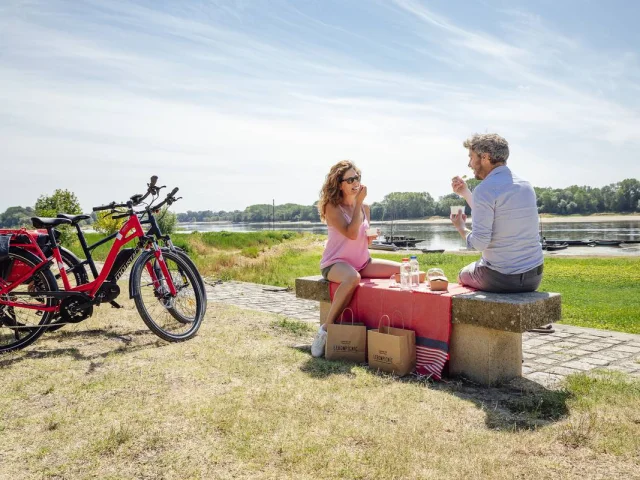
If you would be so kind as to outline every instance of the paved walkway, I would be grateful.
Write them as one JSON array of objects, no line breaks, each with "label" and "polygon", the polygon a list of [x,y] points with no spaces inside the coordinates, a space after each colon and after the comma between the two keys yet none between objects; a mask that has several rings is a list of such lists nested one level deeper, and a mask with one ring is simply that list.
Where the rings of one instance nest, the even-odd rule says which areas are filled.
[{"label": "paved walkway", "polygon": [[[624,372],[640,378],[640,335],[636,335],[557,324],[554,324],[555,334],[541,334],[526,332],[523,336],[523,373],[526,378],[550,386],[569,374],[603,368]],[[303,321],[315,323],[319,322],[319,303],[315,301],[297,299],[294,293],[281,288],[249,283],[231,281],[207,286],[207,293],[210,301],[234,305],[241,308],[278,314]]]}]

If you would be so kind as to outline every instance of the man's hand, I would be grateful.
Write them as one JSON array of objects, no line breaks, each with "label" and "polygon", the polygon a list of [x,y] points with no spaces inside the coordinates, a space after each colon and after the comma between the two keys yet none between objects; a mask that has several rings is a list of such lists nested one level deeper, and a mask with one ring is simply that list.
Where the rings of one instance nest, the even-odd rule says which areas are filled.
[{"label": "man's hand", "polygon": [[452,188],[453,192],[465,198],[470,192],[466,183],[460,176],[457,176],[452,179]]},{"label": "man's hand", "polygon": [[467,236],[466,235],[466,228],[465,223],[468,217],[463,213],[459,213],[454,215],[452,214],[450,218],[454,226],[463,237]]}]

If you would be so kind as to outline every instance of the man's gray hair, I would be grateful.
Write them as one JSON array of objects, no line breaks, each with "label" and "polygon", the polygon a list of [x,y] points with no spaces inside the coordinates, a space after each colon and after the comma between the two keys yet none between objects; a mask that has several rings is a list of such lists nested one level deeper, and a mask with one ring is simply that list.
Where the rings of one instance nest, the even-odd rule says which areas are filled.
[{"label": "man's gray hair", "polygon": [[506,163],[509,156],[509,148],[507,140],[495,133],[491,133],[489,134],[476,134],[464,141],[463,146],[479,155],[485,153],[489,155],[490,161],[492,164],[499,163]]}]

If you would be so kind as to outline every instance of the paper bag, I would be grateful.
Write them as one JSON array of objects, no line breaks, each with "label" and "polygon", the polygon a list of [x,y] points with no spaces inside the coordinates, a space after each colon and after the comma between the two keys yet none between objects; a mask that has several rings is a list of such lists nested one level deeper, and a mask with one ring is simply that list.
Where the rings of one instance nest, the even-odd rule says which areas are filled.
[{"label": "paper bag", "polygon": [[[340,323],[335,323],[327,325],[327,339],[325,349],[325,358],[328,360],[345,360],[363,364],[366,360],[367,333],[365,325],[360,323],[354,323],[353,312],[349,307],[342,312],[340,319]],[[344,311],[351,311],[351,322],[343,322]]]},{"label": "paper bag", "polygon": [[[367,335],[368,347],[368,360],[369,366],[390,373],[394,373],[399,376],[404,376],[414,370],[416,362],[415,341],[415,332],[407,329],[390,327],[391,323],[388,315],[382,315],[378,330],[369,330]],[[390,326],[383,325],[385,317]]]}]

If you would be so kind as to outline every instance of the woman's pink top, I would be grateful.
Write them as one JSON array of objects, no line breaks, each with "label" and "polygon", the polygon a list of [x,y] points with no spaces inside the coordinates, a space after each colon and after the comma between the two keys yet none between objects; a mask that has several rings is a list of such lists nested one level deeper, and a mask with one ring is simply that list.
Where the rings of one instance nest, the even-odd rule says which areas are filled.
[{"label": "woman's pink top", "polygon": [[[322,269],[338,262],[343,262],[348,264],[358,271],[364,268],[369,261],[370,257],[368,249],[368,240],[366,230],[370,227],[363,208],[363,221],[358,231],[358,235],[355,240],[351,240],[334,227],[328,225],[328,238],[320,265],[321,270]],[[348,223],[350,223],[352,219],[340,204],[339,207]]]}]

